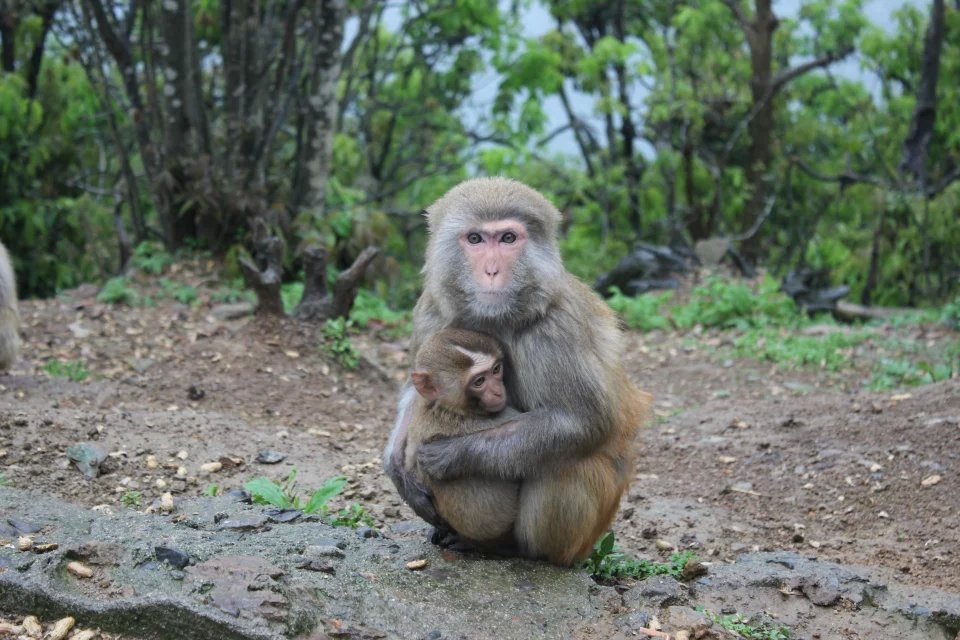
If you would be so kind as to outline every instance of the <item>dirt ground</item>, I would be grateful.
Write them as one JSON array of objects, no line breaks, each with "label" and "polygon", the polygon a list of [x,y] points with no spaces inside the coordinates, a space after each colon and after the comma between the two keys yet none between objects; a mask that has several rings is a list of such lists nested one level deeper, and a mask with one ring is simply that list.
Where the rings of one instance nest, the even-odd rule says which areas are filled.
[{"label": "dirt ground", "polygon": [[[406,374],[406,338],[376,327],[353,337],[364,358],[357,372],[345,371],[321,351],[318,328],[289,321],[215,320],[211,292],[220,286],[212,263],[176,268],[167,277],[197,285],[201,297],[194,306],[158,298],[155,306],[132,307],[99,303],[91,286],[48,300],[21,303],[27,341],[15,370],[0,378],[0,470],[9,484],[92,506],[144,508],[166,491],[190,495],[233,488],[260,474],[280,481],[295,467],[303,495],[332,475],[345,474],[351,481],[340,503],[361,502],[382,525],[414,517],[382,473],[379,457],[392,423],[396,390]],[[700,559],[721,563],[749,550],[795,549],[825,559],[880,568],[891,579],[960,593],[960,379],[880,393],[862,391],[873,343],[858,346],[857,367],[841,374],[827,374],[814,367],[793,370],[733,356],[727,333],[707,332],[684,334],[630,333],[624,359],[636,383],[656,396],[656,420],[638,437],[638,472],[614,525],[619,545],[634,555],[651,558],[668,554],[667,543],[679,549],[695,548]],[[877,327],[933,352],[960,338],[941,326]],[[97,478],[87,481],[66,457],[67,447],[90,440],[110,452]],[[83,362],[91,375],[81,383],[47,374],[43,366],[51,359]],[[287,455],[280,464],[257,463],[258,452],[267,449]],[[219,471],[202,471],[201,464],[221,461]],[[140,507],[127,506],[135,497],[140,492]]]}]

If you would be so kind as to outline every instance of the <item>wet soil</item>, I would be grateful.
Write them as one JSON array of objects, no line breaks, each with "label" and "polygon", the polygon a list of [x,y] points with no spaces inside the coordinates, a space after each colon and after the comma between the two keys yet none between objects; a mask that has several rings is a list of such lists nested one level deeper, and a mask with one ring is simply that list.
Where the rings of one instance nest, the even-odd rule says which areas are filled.
[{"label": "wet soil", "polygon": [[[382,526],[414,518],[383,474],[379,459],[392,423],[397,389],[406,375],[407,339],[398,329],[373,326],[352,336],[363,357],[357,370],[344,370],[323,351],[319,327],[287,320],[215,319],[213,292],[221,286],[212,262],[176,266],[166,277],[196,285],[200,298],[189,306],[167,298],[144,276],[138,285],[155,303],[136,307],[98,302],[94,287],[82,287],[54,299],[21,303],[26,341],[20,362],[0,380],[0,472],[11,485],[90,506],[144,508],[166,491],[190,496],[233,488],[260,474],[280,481],[296,468],[299,491],[305,495],[332,475],[343,474],[351,481],[334,506],[360,502]],[[882,392],[864,391],[870,364],[892,338],[936,353],[960,338],[941,326],[876,327],[878,340],[858,346],[854,366],[835,374],[816,367],[789,368],[734,355],[729,332],[629,333],[625,361],[636,384],[654,394],[656,418],[637,438],[638,472],[613,527],[619,544],[628,552],[648,559],[667,555],[669,548],[694,549],[700,559],[722,563],[751,550],[797,550],[826,559],[878,568],[890,580],[960,593],[960,379]],[[88,481],[67,458],[68,446],[91,441],[108,453],[97,477]],[[82,362],[90,375],[82,382],[49,373],[51,360]],[[286,455],[277,465],[256,462],[262,449]],[[203,471],[202,464],[218,461],[219,471]]]}]

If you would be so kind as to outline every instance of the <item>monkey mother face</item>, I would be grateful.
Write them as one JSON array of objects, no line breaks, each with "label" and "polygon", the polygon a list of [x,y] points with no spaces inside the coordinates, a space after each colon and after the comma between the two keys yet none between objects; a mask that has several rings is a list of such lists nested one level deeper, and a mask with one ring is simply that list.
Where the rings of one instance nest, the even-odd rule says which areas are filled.
[{"label": "monkey mother face", "polygon": [[468,262],[476,296],[484,303],[493,305],[506,302],[511,293],[511,286],[514,282],[514,272],[527,240],[527,232],[523,222],[508,218],[501,220],[483,223],[470,226],[459,235],[459,243]]}]

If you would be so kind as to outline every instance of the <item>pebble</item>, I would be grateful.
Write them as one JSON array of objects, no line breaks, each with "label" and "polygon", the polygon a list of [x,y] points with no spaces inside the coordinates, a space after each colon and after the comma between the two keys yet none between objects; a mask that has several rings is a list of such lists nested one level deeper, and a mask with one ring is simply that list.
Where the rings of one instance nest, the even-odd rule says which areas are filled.
[{"label": "pebble", "polygon": [[216,461],[212,462],[205,463],[200,466],[200,470],[205,473],[213,473],[221,470],[223,466],[222,462]]},{"label": "pebble", "polygon": [[186,553],[172,547],[160,546],[154,548],[155,557],[159,561],[168,563],[173,568],[182,569],[189,565],[191,561],[191,557]]},{"label": "pebble", "polygon": [[160,505],[159,507],[161,512],[166,513],[172,512],[174,508],[174,502],[172,494],[169,492],[165,492],[160,499]]},{"label": "pebble", "polygon": [[23,631],[23,627],[18,625],[13,624],[8,622],[0,622],[0,636],[9,635],[20,635]]},{"label": "pebble", "polygon": [[33,546],[33,541],[28,537],[19,537],[17,541],[17,549],[22,552],[29,551]]},{"label": "pebble", "polygon": [[148,469],[155,469],[159,467],[159,463],[157,457],[151,454],[147,456],[146,461],[146,465]]},{"label": "pebble", "polygon": [[98,634],[98,631],[93,629],[85,629],[77,632],[70,637],[70,640],[94,640]]},{"label": "pebble", "polygon": [[167,486],[167,481],[162,478],[158,478],[154,483],[156,488],[159,489],[165,489]]},{"label": "pebble", "polygon": [[406,563],[406,569],[413,571],[420,570],[424,569],[427,565],[427,559],[418,559]]},{"label": "pebble", "polygon": [[258,452],[256,460],[260,463],[265,464],[276,464],[283,461],[287,456],[287,454],[268,449],[266,449]]},{"label": "pebble", "polygon": [[42,544],[36,544],[32,547],[32,551],[36,553],[46,553],[58,549],[59,545],[56,543],[44,543]]},{"label": "pebble", "polygon": [[655,542],[655,546],[658,550],[663,551],[670,551],[675,549],[675,545],[666,540],[660,539]]},{"label": "pebble", "polygon": [[175,457],[181,460],[186,460],[188,456],[188,452],[185,450],[179,450]]},{"label": "pebble", "polygon": [[937,484],[942,481],[942,477],[938,474],[934,474],[925,478],[921,482],[921,486],[926,487],[932,486]]},{"label": "pebble", "polygon": [[66,617],[57,621],[50,630],[45,640],[63,640],[74,626],[76,620],[72,617]]},{"label": "pebble", "polygon": [[72,561],[67,566],[67,571],[79,578],[88,578],[92,577],[93,573],[92,569],[77,561]]},{"label": "pebble", "polygon": [[184,478],[187,476],[188,472],[187,468],[184,466],[178,466],[176,471],[176,475],[180,478]]},{"label": "pebble", "polygon": [[37,637],[42,636],[42,627],[38,619],[34,616],[28,616],[23,619],[22,626],[28,636]]}]

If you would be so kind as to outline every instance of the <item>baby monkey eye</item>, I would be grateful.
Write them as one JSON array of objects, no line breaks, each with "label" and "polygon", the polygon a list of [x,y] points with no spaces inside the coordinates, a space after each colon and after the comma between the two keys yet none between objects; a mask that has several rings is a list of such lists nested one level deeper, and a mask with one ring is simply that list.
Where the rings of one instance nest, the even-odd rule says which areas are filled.
[{"label": "baby monkey eye", "polygon": [[481,242],[482,238],[480,234],[476,232],[472,232],[467,235],[467,239],[468,243],[473,244],[478,244]]},{"label": "baby monkey eye", "polygon": [[517,239],[517,235],[513,232],[507,231],[501,237],[501,241],[505,243],[510,244],[514,243]]},{"label": "baby monkey eye", "polygon": [[498,362],[494,366],[492,370],[493,374],[498,374],[501,372],[502,368],[502,364]]},{"label": "baby monkey eye", "polygon": [[485,381],[485,377],[483,376],[479,376],[479,377],[475,379],[472,383],[474,387],[478,388],[482,387]]}]

